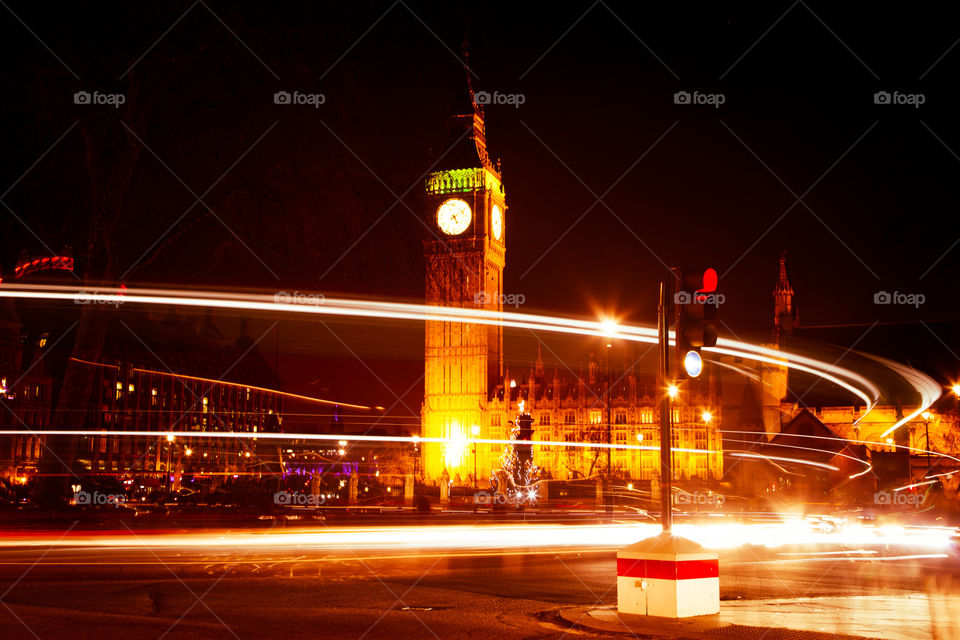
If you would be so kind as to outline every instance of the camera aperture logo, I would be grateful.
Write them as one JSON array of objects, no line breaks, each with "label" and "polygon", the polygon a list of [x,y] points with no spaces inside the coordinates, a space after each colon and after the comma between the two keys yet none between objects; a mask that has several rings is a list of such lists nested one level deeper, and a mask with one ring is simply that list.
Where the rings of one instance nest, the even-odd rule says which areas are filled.
[{"label": "camera aperture logo", "polygon": [[718,108],[726,102],[725,94],[721,93],[704,93],[697,91],[690,92],[681,90],[673,94],[673,103],[679,105],[704,105]]},{"label": "camera aperture logo", "polygon": [[105,105],[119,108],[126,100],[124,93],[104,93],[97,91],[90,92],[82,90],[74,93],[73,98],[74,104],[79,105]]},{"label": "camera aperture logo", "polygon": [[76,505],[83,506],[98,506],[109,505],[118,507],[126,502],[126,496],[122,494],[106,494],[95,491],[92,493],[84,491],[79,491],[73,494],[73,500]]},{"label": "camera aperture logo", "polygon": [[879,491],[874,494],[874,504],[881,505],[908,506],[919,507],[923,505],[926,499],[926,494],[882,491]]},{"label": "camera aperture logo", "polygon": [[478,305],[485,305],[498,303],[503,306],[511,306],[517,308],[525,303],[525,294],[493,294],[482,291],[474,295],[474,302]]},{"label": "camera aperture logo", "polygon": [[925,295],[918,293],[903,293],[896,291],[891,293],[886,291],[879,291],[874,294],[874,304],[881,305],[908,305],[917,308],[925,303]]},{"label": "camera aperture logo", "polygon": [[322,494],[315,494],[299,492],[279,491],[274,494],[274,504],[281,506],[321,506],[325,504],[325,496]]},{"label": "camera aperture logo", "polygon": [[484,106],[485,105],[509,105],[518,108],[526,101],[525,95],[520,93],[502,93],[498,91],[491,92],[483,91],[478,91],[473,94],[473,100],[476,105]]},{"label": "camera aperture logo", "polygon": [[299,91],[290,92],[281,90],[274,93],[273,100],[276,105],[307,105],[316,108],[325,103],[326,99],[325,95],[321,93],[303,93]]},{"label": "camera aperture logo", "polygon": [[879,105],[903,105],[918,108],[925,103],[926,99],[925,94],[919,93],[904,93],[897,91],[890,92],[886,91],[879,91],[874,93],[873,100],[874,104]]}]

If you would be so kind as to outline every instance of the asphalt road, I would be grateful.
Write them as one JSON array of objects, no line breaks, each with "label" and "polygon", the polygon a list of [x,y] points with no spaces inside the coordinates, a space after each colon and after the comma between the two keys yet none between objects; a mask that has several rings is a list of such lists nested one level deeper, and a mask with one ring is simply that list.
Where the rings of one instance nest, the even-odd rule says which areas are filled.
[{"label": "asphalt road", "polygon": [[[492,550],[328,550],[308,546],[225,548],[188,546],[101,547],[8,547],[0,550],[0,639],[122,638],[390,638],[487,638],[592,637],[590,630],[569,627],[557,614],[561,607],[616,603],[615,551],[585,548]],[[810,548],[747,549],[721,554],[721,599],[732,600],[780,597],[918,594],[931,590],[931,575],[949,580],[957,564],[953,558],[901,558],[917,552],[893,548],[865,549],[862,554],[820,547]]]}]

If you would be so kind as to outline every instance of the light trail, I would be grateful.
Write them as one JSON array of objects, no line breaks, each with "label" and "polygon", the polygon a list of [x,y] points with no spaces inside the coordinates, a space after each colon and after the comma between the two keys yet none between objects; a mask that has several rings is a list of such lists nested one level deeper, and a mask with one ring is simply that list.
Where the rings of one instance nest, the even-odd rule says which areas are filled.
[{"label": "light trail", "polygon": [[[800,459],[796,459],[778,456],[769,456],[755,453],[733,452],[728,454],[734,457],[739,457],[755,459],[777,460],[776,461],[795,463],[800,462]],[[809,465],[833,471],[838,471],[839,467],[829,464],[810,461],[803,461]]]},{"label": "light trail", "polygon": [[[226,386],[269,393],[292,399],[331,406],[364,410],[382,410],[382,408],[355,404],[308,396],[247,384],[232,382],[220,379],[216,379],[138,368],[132,368],[133,371],[155,375],[202,382],[208,382],[213,385]],[[89,361],[71,356],[71,360],[91,366],[118,369],[115,365]]]},{"label": "light trail", "polygon": [[916,370],[890,360],[869,354],[864,354],[895,372],[910,383],[918,392],[921,396],[921,401],[918,408],[913,412],[907,414],[883,433],[879,438],[885,438],[901,426],[918,417],[938,399],[942,392],[940,386],[933,380]]},{"label": "light trail", "polygon": [[[834,441],[844,443],[849,443],[869,445],[876,445],[880,444],[879,442],[839,437],[823,436],[818,436],[810,434],[790,434],[792,437]],[[914,454],[928,454],[951,460],[952,462],[960,463],[960,458],[954,456],[946,453],[905,445],[892,445],[884,444],[884,446],[891,446],[897,449],[902,449]],[[757,431],[732,430],[720,429],[720,433],[757,435]],[[949,476],[960,472],[960,468],[952,471],[924,476],[928,479],[932,478]],[[871,467],[851,476],[850,479],[860,476],[869,471]],[[860,461],[867,465],[866,461]],[[776,446],[786,446],[784,445],[773,445]]]},{"label": "light trail", "polygon": [[[431,305],[327,298],[317,298],[308,304],[287,302],[282,294],[275,295],[141,288],[124,289],[120,294],[115,289],[91,288],[79,291],[73,287],[50,285],[34,286],[6,284],[0,286],[0,296],[31,299],[69,300],[77,303],[117,305],[131,303],[223,308],[227,309],[423,321],[461,322],[598,337],[614,336],[621,339],[653,344],[657,342],[656,328],[618,324],[615,330],[602,321],[590,321],[550,316]],[[708,352],[756,361],[808,372],[839,386],[861,398],[868,407],[861,421],[879,401],[880,392],[869,380],[851,370],[801,355],[722,338],[716,347],[706,348]],[[917,415],[932,405],[928,390],[935,382],[917,371],[899,366],[892,369],[911,385],[922,398]]]},{"label": "light trail", "polygon": [[[433,525],[311,528],[238,532],[220,530],[191,533],[175,532],[80,534],[5,535],[0,538],[0,548],[21,547],[72,548],[111,547],[121,548],[274,549],[295,549],[299,551],[361,550],[412,551],[423,549],[463,550],[468,549],[516,549],[571,548],[600,549],[619,548],[661,532],[657,523],[621,523],[606,525],[578,525],[527,523],[514,525]],[[744,546],[775,548],[797,545],[842,545],[855,546],[890,545],[927,553],[942,552],[949,548],[953,530],[939,527],[884,527],[840,524],[834,531],[824,531],[815,520],[796,517],[773,523],[748,523],[674,524],[675,533],[713,549],[733,549]]]},{"label": "light trail", "polygon": [[[379,442],[396,442],[413,444],[424,443],[444,444],[454,442],[467,444],[516,445],[548,446],[636,451],[660,451],[660,446],[617,444],[610,443],[542,440],[473,439],[409,436],[352,435],[337,434],[212,431],[159,431],[137,430],[65,430],[45,429],[28,431],[15,429],[0,429],[0,436],[33,433],[39,435],[143,437],[160,438],[171,437],[176,438],[259,439],[288,440]],[[840,470],[837,466],[804,459],[739,452],[725,452],[732,456],[781,461],[835,471]],[[723,451],[694,448],[671,447],[671,452],[725,455]],[[851,456],[836,454],[869,466],[867,462]],[[790,447],[816,451],[824,450],[802,447]]]}]

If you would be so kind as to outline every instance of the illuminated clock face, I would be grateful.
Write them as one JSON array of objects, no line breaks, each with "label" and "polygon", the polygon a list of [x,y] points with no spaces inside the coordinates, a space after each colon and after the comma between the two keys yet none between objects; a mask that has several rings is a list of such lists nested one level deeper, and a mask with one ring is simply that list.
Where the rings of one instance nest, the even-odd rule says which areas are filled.
[{"label": "illuminated clock face", "polygon": [[494,238],[498,241],[502,240],[503,226],[503,217],[501,209],[498,205],[494,204],[492,208],[491,225]]},{"label": "illuminated clock face", "polygon": [[449,199],[440,206],[437,212],[437,221],[439,226],[443,232],[449,235],[457,235],[464,232],[469,226],[472,218],[472,214],[471,209],[467,202],[460,199]]}]

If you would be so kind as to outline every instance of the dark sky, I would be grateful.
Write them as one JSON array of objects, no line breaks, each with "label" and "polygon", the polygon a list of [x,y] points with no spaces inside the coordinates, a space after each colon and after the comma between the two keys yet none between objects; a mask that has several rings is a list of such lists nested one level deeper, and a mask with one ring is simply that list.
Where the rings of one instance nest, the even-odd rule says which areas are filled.
[{"label": "dark sky", "polygon": [[[0,12],[5,152],[0,177],[2,200],[13,211],[0,209],[0,263],[8,274],[22,248],[37,252],[70,244],[82,255],[97,206],[123,212],[110,232],[115,274],[128,282],[367,294],[419,301],[423,290],[421,177],[429,166],[429,149],[442,145],[442,120],[463,80],[459,45],[469,31],[474,89],[523,95],[523,105],[487,108],[488,148],[502,161],[508,201],[507,293],[524,294],[527,309],[593,316],[602,308],[639,322],[653,322],[656,285],[670,266],[716,266],[727,301],[720,315],[731,332],[768,336],[777,257],[785,249],[804,324],[956,320],[954,275],[958,271],[960,136],[956,113],[960,53],[957,9],[938,4],[880,7],[872,3],[704,3],[659,7],[606,1],[578,3],[180,3],[79,5],[55,8],[16,1]],[[130,130],[144,143],[126,181],[109,178],[125,165],[113,161]],[[124,106],[74,105],[74,92],[124,92]],[[276,90],[324,94],[321,107],[272,104]],[[176,238],[145,267],[139,258],[183,215]],[[873,304],[877,291],[924,295],[920,306]],[[724,96],[722,106],[674,104],[677,91]],[[922,106],[873,103],[878,92],[922,95]],[[290,350],[298,350],[301,330],[290,328]]]}]

